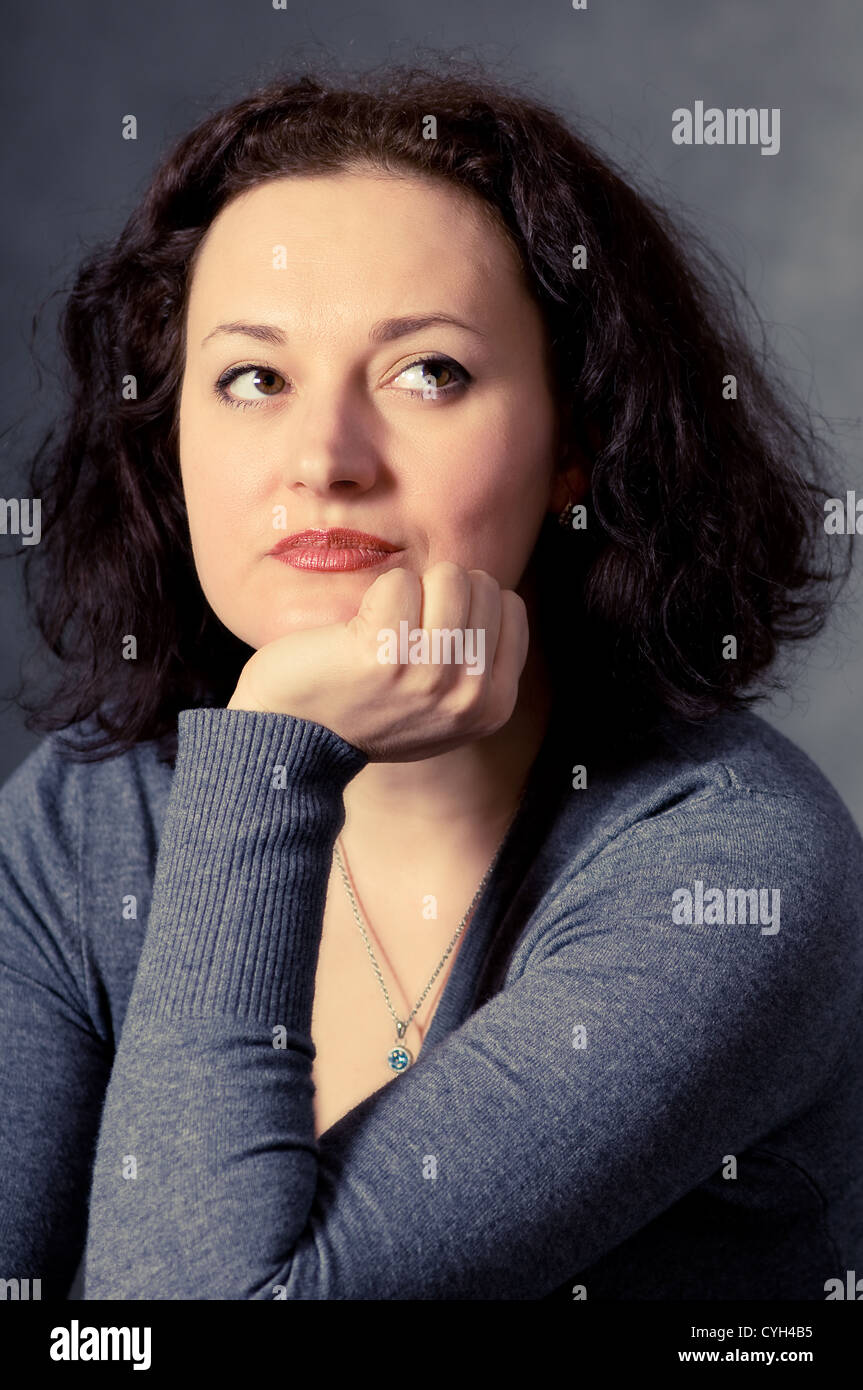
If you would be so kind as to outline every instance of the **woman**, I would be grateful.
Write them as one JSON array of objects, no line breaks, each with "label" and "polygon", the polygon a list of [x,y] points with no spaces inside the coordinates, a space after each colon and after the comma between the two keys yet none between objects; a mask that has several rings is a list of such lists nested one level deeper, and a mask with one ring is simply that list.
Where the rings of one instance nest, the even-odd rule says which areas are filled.
[{"label": "woman", "polygon": [[861,839],[837,794],[803,754],[746,708],[784,641],[819,630],[834,569],[817,500],[821,447],[805,416],[760,368],[731,308],[666,220],[548,110],[480,78],[395,70],[347,91],[308,76],[275,84],[207,119],[168,155],[120,239],[83,266],[63,320],[77,386],[68,432],[33,491],[51,493],[39,624],[72,673],[71,703],[35,726],[79,729],[76,760],[52,734],[2,791],[3,1004],[13,1065],[4,1077],[4,1264],[62,1297],[84,1245],[86,1298],[302,1299],[817,1298],[863,1256],[860,1148]]}]

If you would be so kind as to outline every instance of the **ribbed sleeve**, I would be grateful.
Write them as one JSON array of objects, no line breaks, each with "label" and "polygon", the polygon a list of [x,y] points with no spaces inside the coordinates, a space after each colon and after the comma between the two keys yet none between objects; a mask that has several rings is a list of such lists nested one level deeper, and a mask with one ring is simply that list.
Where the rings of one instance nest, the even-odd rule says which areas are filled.
[{"label": "ribbed sleeve", "polygon": [[208,708],[181,711],[178,722],[178,756],[158,861],[150,920],[138,972],[146,987],[137,989],[133,1003],[139,1019],[204,1017],[224,1013],[263,1021],[278,1017],[290,1027],[309,1027],[322,916],[333,844],[344,819],[342,789],[367,761],[366,755],[323,726],[277,714]]},{"label": "ribbed sleeve", "polygon": [[273,1261],[267,1243],[280,1255],[294,1246],[308,1218],[316,1184],[311,1025],[316,968],[333,843],[344,818],[343,787],[368,759],[324,726],[275,714],[205,708],[179,713],[178,754],[158,854],[149,922],[105,1100],[93,1173],[85,1263],[85,1298],[104,1299],[251,1297]]}]

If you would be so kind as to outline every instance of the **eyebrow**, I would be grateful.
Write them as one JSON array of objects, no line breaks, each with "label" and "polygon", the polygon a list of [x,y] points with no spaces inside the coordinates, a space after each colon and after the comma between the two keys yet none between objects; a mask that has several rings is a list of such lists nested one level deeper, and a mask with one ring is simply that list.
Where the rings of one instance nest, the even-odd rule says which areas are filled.
[{"label": "eyebrow", "polygon": [[[421,315],[392,317],[378,321],[370,329],[369,340],[376,343],[383,343],[420,330],[428,326],[441,323],[455,326],[473,333],[482,338],[487,336],[478,328],[450,315],[441,312]],[[288,341],[286,336],[276,325],[236,322],[217,325],[202,341],[201,346],[219,334],[245,336],[276,346],[284,345]]]}]

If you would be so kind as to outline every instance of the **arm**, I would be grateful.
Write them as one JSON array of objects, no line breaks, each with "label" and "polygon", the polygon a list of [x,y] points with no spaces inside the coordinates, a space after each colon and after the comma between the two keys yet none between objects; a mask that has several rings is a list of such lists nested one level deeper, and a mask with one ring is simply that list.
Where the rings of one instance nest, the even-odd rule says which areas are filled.
[{"label": "arm", "polygon": [[0,1278],[41,1280],[41,1299],[65,1299],[84,1248],[88,1191],[103,1099],[110,1073],[110,1050],[93,1025],[83,970],[76,887],[79,881],[78,810],[74,779],[48,739],[19,767],[0,792],[0,1018],[2,1025],[0,1084]]},{"label": "arm", "polygon": [[[324,727],[281,715],[198,709],[180,715],[180,751],[159,860],[150,923],[108,1094],[95,1171],[87,1252],[86,1297],[98,1299],[538,1299],[628,1237],[719,1168],[723,1154],[742,1150],[811,1101],[835,1064],[857,1007],[860,945],[853,897],[835,877],[843,861],[829,827],[794,799],[723,789],[632,828],[561,886],[541,926],[519,945],[507,987],[397,1080],[374,1093],[314,1142],[309,1029],[321,919],[333,842],[341,823],[341,791],[364,756]],[[674,925],[671,892],[697,879],[746,887],[758,882],[782,891],[781,931],[767,936],[757,926]],[[587,1047],[573,1048],[573,1025],[586,1026]],[[271,770],[286,766],[286,787],[273,790]],[[273,1048],[273,1029],[286,1027],[286,1047]],[[122,1176],[129,1155],[135,1158],[137,1178]]]}]

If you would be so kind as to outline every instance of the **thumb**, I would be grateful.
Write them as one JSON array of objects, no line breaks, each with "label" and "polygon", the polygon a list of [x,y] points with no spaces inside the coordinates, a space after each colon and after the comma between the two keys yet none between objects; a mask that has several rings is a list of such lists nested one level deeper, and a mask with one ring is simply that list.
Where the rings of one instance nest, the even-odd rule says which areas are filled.
[{"label": "thumb", "polygon": [[354,631],[369,634],[376,639],[381,628],[397,628],[399,621],[406,619],[412,629],[419,625],[422,603],[422,587],[420,579],[414,572],[400,567],[388,571],[378,577],[366,590],[355,618],[347,626],[355,625]]}]

